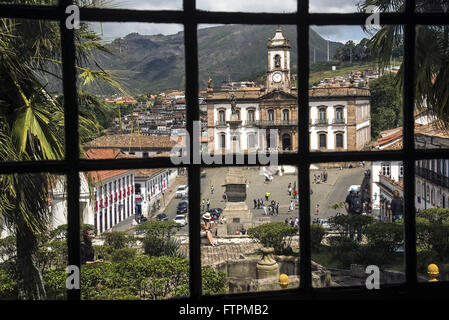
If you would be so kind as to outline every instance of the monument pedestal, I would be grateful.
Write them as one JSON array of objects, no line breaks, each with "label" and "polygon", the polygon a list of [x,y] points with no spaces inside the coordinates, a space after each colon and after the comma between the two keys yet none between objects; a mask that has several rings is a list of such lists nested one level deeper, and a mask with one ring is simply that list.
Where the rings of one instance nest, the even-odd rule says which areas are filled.
[{"label": "monument pedestal", "polygon": [[252,214],[249,209],[246,203],[242,201],[243,202],[227,202],[226,206],[222,212],[222,216],[226,218],[227,234],[230,235],[236,234],[236,230],[241,230],[242,225],[246,229],[247,229],[253,226],[252,219]]}]

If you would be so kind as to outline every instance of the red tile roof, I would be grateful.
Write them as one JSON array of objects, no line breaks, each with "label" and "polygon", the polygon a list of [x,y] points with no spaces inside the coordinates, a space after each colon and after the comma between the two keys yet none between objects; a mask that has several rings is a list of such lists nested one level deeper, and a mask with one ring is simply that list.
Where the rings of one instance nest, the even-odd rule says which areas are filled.
[{"label": "red tile roof", "polygon": [[127,149],[132,148],[134,149],[139,148],[143,148],[164,149],[171,148],[177,143],[171,140],[169,136],[148,136],[136,134],[117,134],[115,135],[108,135],[102,136],[87,143],[83,146],[87,149],[92,148],[114,148]]}]

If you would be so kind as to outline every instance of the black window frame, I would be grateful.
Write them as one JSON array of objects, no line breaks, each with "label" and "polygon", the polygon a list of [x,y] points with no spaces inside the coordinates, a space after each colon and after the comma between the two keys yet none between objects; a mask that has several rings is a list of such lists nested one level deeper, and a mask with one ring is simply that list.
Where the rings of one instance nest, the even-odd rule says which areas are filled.
[{"label": "black window frame", "polygon": [[[297,165],[300,209],[300,261],[299,272],[301,280],[299,288],[273,292],[262,292],[234,295],[235,298],[250,299],[290,297],[302,299],[323,298],[347,298],[363,296],[367,298],[406,297],[430,297],[433,293],[437,296],[449,287],[449,282],[429,283],[418,283],[416,268],[416,228],[414,198],[415,192],[415,161],[421,159],[432,159],[447,158],[447,150],[416,150],[414,143],[414,123],[413,108],[408,107],[414,105],[414,86],[415,26],[420,25],[447,25],[448,13],[415,13],[415,0],[406,0],[405,11],[397,13],[383,13],[380,17],[381,24],[399,24],[404,26],[403,149],[394,151],[324,152],[312,152],[309,148],[309,99],[308,95],[309,59],[309,26],[314,25],[363,25],[371,13],[347,13],[343,14],[309,13],[309,0],[298,0],[297,12],[291,13],[266,13],[210,12],[197,10],[195,0],[183,0],[183,10],[143,10],[80,8],[81,20],[92,22],[178,23],[184,25],[185,62],[186,84],[187,127],[193,147],[193,121],[200,121],[199,100],[197,24],[241,24],[272,25],[283,24],[296,25],[298,46],[297,59],[298,70],[303,70],[298,75],[298,153],[279,154],[278,160],[280,165]],[[385,285],[379,290],[361,291],[360,287],[350,288],[312,288],[310,233],[310,191],[309,166],[314,163],[361,161],[402,161],[404,166],[404,213],[406,283],[398,285]],[[65,159],[58,161],[23,162],[0,162],[0,174],[47,172],[67,175],[68,231],[68,264],[80,266],[79,236],[80,222],[79,201],[80,189],[79,172],[100,170],[125,169],[186,167],[188,172],[189,198],[189,216],[199,210],[200,196],[200,169],[206,164],[185,164],[178,166],[171,163],[170,158],[91,160],[79,158],[79,148],[78,117],[65,116]],[[78,115],[76,83],[74,32],[65,28],[65,21],[68,15],[64,9],[73,3],[68,0],[60,0],[59,4],[52,6],[39,6],[0,4],[0,17],[40,20],[55,20],[60,22],[62,54],[63,84],[65,114]],[[190,272],[190,300],[218,299],[222,297],[204,297],[201,293],[200,225],[192,222],[189,226],[190,242],[189,254]],[[67,292],[68,300],[80,300],[80,289],[72,289]],[[248,157],[244,156],[244,163],[235,166],[248,166]]]}]

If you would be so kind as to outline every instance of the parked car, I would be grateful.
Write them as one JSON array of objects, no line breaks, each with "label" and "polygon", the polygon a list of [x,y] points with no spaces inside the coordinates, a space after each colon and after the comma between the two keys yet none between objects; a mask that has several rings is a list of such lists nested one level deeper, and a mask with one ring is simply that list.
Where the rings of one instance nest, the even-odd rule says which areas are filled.
[{"label": "parked car", "polygon": [[172,220],[177,223],[178,223],[182,226],[185,226],[187,223],[187,219],[186,215],[178,215]]},{"label": "parked car", "polygon": [[214,214],[218,216],[218,217],[222,214],[223,210],[224,209],[218,208],[212,208],[206,211],[212,214],[210,215],[214,215]]},{"label": "parked car", "polygon": [[183,196],[182,195],[181,200],[185,200],[188,201],[188,195],[187,194]]},{"label": "parked car", "polygon": [[187,196],[188,194],[188,186],[186,185],[182,185],[178,186],[176,193],[176,198],[180,198],[184,196]]},{"label": "parked car", "polygon": [[188,212],[188,205],[184,203],[185,204],[179,205],[178,204],[177,210],[177,214],[183,214]]},{"label": "parked car", "polygon": [[167,215],[165,213],[161,213],[156,216],[157,221],[167,221],[168,219]]}]

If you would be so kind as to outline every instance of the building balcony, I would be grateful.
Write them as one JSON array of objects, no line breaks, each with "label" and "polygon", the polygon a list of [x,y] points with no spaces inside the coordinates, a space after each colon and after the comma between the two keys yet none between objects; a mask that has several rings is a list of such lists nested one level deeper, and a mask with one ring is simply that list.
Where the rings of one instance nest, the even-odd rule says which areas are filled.
[{"label": "building balcony", "polygon": [[325,118],[327,119],[314,119],[308,122],[312,125],[319,126],[325,125],[329,125],[330,124],[329,119]]},{"label": "building balcony", "polygon": [[296,120],[258,120],[257,122],[256,120],[256,125],[260,127],[270,127],[289,126],[296,126],[298,125],[298,121]]},{"label": "building balcony", "polygon": [[227,121],[223,120],[217,120],[219,121],[215,121],[215,126],[218,127],[227,127]]},{"label": "building balcony", "polygon": [[345,119],[333,119],[332,124],[335,125],[344,125],[345,123]]},{"label": "building balcony", "polygon": [[432,183],[445,188],[449,188],[449,177],[447,177],[443,175],[433,171],[426,168],[419,167],[415,167],[415,171],[416,175],[421,177],[427,180]]}]

